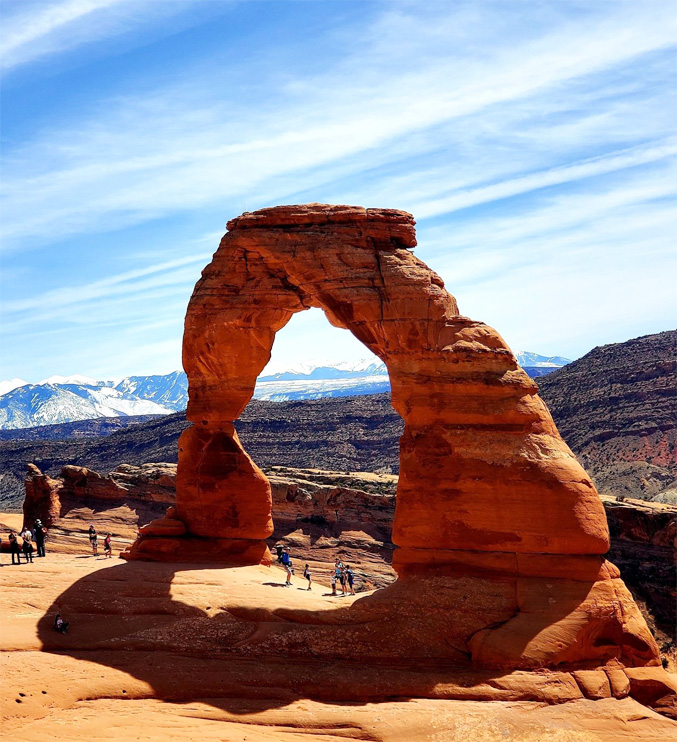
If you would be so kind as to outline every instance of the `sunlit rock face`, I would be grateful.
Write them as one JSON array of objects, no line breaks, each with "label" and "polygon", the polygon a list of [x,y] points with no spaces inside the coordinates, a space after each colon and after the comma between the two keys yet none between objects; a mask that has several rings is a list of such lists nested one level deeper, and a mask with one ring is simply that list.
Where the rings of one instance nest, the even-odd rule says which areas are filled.
[{"label": "sunlit rock face", "polygon": [[[657,647],[615,567],[602,559],[609,546],[606,517],[595,487],[560,436],[533,383],[498,333],[488,326],[462,316],[440,277],[411,253],[416,243],[413,216],[400,211],[311,204],[266,209],[235,218],[193,292],[186,318],[182,361],[189,380],[188,418],[193,424],[180,438],[175,521],[185,524],[186,536],[143,535],[126,554],[127,558],[185,561],[267,562],[270,558],[264,541],[272,532],[270,483],[242,447],[233,425],[252,396],[256,379],[268,362],[275,336],[296,312],[319,306],[332,325],[349,330],[387,365],[392,385],[392,404],[406,424],[400,447],[400,472],[393,536],[398,583],[387,590],[399,596],[400,622],[434,606],[418,643],[484,667],[535,668],[621,662],[627,666],[658,664]],[[448,623],[446,606],[453,606],[457,621]]]}]

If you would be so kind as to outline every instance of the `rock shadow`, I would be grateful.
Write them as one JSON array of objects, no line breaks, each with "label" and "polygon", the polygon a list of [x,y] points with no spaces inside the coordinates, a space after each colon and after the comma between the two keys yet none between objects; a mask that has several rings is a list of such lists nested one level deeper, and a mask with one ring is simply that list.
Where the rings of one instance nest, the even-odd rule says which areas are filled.
[{"label": "rock shadow", "polygon": [[[508,631],[507,651],[518,654],[543,635],[549,642],[551,626],[565,624],[587,598],[596,583],[580,580],[561,592],[563,598],[547,613],[522,615],[515,605],[516,578],[462,573],[433,576],[410,575],[347,605],[305,609],[281,604],[277,596],[290,595],[298,605],[297,591],[267,591],[265,573],[257,585],[246,572],[240,579],[209,580],[210,570],[237,569],[222,566],[136,562],[113,565],[81,578],[57,598],[39,622],[38,633],[44,651],[100,663],[122,671],[149,684],[157,698],[170,701],[208,700],[210,704],[235,712],[242,698],[256,698],[274,708],[304,698],[327,702],[370,702],[394,698],[443,697],[473,699],[548,700],[542,673],[521,672],[522,682],[510,685],[516,664],[486,669],[473,665],[469,646],[483,632]],[[596,637],[579,630],[576,641],[584,641],[586,649],[597,640],[597,660],[583,664],[590,667],[621,653],[616,636],[597,631]],[[64,636],[52,630],[55,612],[60,612],[72,626]],[[576,665],[565,657],[551,669],[565,671]],[[518,619],[513,631],[508,624]]]}]

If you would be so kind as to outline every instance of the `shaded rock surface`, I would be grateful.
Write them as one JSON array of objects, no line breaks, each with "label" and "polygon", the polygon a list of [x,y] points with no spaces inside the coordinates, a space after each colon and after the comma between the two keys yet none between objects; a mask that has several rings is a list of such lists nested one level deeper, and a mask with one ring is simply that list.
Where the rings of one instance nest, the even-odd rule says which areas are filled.
[{"label": "shaded rock surface", "polygon": [[[556,742],[664,742],[676,735],[677,724],[627,695],[632,690],[657,706],[665,692],[651,667],[642,674],[612,666],[603,671],[479,672],[453,664],[426,661],[349,659],[351,653],[360,658],[370,623],[355,632],[343,622],[352,610],[365,614],[360,599],[324,596],[325,590],[282,590],[282,570],[257,567],[212,569],[55,555],[29,566],[0,569],[0,608],[3,618],[0,651],[3,673],[0,695],[4,735],[29,742],[103,740],[202,740],[206,742],[289,742],[362,740],[372,742],[425,742],[463,739],[469,742],[519,742],[549,740]],[[295,640],[308,636],[312,647],[328,643],[341,658],[320,660],[307,655],[299,660]],[[50,629],[57,609],[72,623],[66,636]],[[369,608],[374,632],[381,613],[399,608],[384,601]],[[407,634],[399,639],[406,648],[410,638]]]}]

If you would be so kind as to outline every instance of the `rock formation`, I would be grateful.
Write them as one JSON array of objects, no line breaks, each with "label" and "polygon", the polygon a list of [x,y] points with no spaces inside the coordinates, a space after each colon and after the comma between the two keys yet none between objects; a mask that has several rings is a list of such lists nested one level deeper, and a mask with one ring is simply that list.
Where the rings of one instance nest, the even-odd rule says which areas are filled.
[{"label": "rock formation", "polygon": [[560,432],[593,477],[600,493],[667,502],[677,503],[677,331],[673,330],[632,339],[623,343],[601,346],[556,372],[538,380],[539,388],[557,423]]},{"label": "rock formation", "polygon": [[[400,578],[388,594],[400,612],[366,654],[467,659],[476,667],[508,669],[562,667],[595,673],[574,678],[588,696],[624,693],[600,668],[611,662],[660,671],[657,646],[615,567],[603,559],[610,542],[603,507],[592,482],[562,440],[532,381],[495,330],[462,316],[442,280],[410,252],[416,243],[413,218],[402,211],[313,204],[266,209],[231,220],[220,246],[195,288],[186,317],[182,360],[189,380],[188,428],[180,438],[176,509],[169,517],[169,530],[182,521],[186,535],[167,537],[158,523],[124,555],[129,559],[266,563],[270,560],[265,540],[273,531],[270,482],[241,446],[234,424],[252,396],[256,379],[268,361],[275,336],[296,312],[319,306],[333,325],[349,330],[387,365],[391,381],[393,406],[404,420],[393,541],[398,546],[393,563]],[[425,609],[430,626],[423,646],[402,645],[401,632]],[[450,627],[444,619],[454,607],[455,621]]]}]

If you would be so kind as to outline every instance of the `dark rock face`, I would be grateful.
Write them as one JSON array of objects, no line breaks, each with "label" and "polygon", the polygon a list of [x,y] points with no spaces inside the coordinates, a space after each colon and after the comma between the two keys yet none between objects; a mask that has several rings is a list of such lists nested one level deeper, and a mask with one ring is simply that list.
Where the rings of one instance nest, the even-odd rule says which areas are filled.
[{"label": "dark rock face", "polygon": [[548,405],[562,435],[592,476],[601,493],[677,503],[677,331],[669,331],[595,349],[582,358],[555,372],[538,380],[541,395]]},{"label": "dark rock face", "polygon": [[[677,626],[677,565],[676,561],[677,507],[660,503],[645,503],[635,500],[618,501],[614,498],[603,497],[611,538],[611,548],[607,557],[619,567],[626,583],[638,600],[646,605],[653,628],[665,634],[670,642],[676,641],[675,631]],[[673,657],[677,648],[672,646]]]}]

